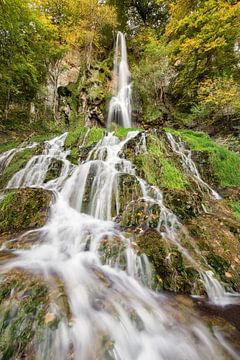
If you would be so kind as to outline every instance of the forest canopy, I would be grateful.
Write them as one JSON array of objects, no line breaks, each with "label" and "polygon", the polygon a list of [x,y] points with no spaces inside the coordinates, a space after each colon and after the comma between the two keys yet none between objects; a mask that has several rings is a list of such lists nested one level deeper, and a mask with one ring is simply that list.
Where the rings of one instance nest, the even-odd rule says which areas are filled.
[{"label": "forest canopy", "polygon": [[83,70],[98,61],[114,57],[112,51],[116,31],[121,30],[127,34],[131,69],[134,80],[135,111],[142,122],[151,125],[160,125],[166,118],[185,125],[198,124],[213,124],[223,120],[235,124],[239,120],[240,98],[240,26],[240,2],[231,0],[122,0],[107,0],[103,1],[91,0],[0,0],[0,114],[7,119],[11,105],[15,103],[28,106],[37,96],[46,83],[50,69],[72,48],[79,50]]}]

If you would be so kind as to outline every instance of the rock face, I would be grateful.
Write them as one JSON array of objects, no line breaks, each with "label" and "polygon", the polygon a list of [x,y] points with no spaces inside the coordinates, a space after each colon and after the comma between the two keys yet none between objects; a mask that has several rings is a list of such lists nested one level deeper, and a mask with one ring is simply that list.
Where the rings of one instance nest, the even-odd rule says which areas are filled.
[{"label": "rock face", "polygon": [[88,69],[81,61],[80,52],[76,49],[71,49],[62,59],[55,63],[53,67],[49,69],[49,75],[47,85],[47,96],[45,100],[47,106],[52,112],[56,121],[64,123],[68,126],[74,127],[77,124],[88,126],[104,126],[107,100],[111,93],[111,79],[110,62],[108,59],[102,62],[93,63]]}]

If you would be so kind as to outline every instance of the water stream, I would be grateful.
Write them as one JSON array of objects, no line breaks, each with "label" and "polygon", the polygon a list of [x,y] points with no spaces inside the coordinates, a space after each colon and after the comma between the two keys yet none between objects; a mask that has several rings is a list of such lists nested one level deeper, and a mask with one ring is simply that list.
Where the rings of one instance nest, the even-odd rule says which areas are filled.
[{"label": "water stream", "polygon": [[131,95],[132,91],[131,80],[131,75],[128,66],[127,51],[125,35],[118,31],[117,36],[115,54],[114,62],[114,66],[113,79],[115,84],[114,89],[114,95],[110,101],[107,124],[109,128],[110,124],[114,122],[125,128],[132,128],[131,115]]},{"label": "water stream", "polygon": [[[58,278],[64,283],[72,316],[71,325],[65,318],[61,320],[51,343],[51,349],[43,343],[39,344],[37,359],[45,359],[50,350],[51,359],[65,359],[73,347],[75,359],[180,359],[221,359],[221,351],[217,348],[215,340],[198,320],[191,318],[190,324],[179,319],[173,306],[168,303],[168,298],[161,294],[155,294],[150,290],[151,278],[150,266],[146,257],[137,255],[132,247],[130,239],[125,237],[116,227],[111,216],[112,193],[116,198],[117,176],[123,172],[134,174],[134,170],[130,162],[119,157],[120,151],[128,140],[137,135],[134,131],[122,142],[112,134],[109,134],[100,141],[89,155],[89,160],[75,167],[67,181],[63,185],[61,190],[57,191],[58,180],[56,183],[57,201],[52,207],[50,220],[39,232],[39,236],[44,241],[28,250],[15,250],[16,258],[5,265],[5,271],[17,267],[42,274],[47,280]],[[106,262],[102,263],[102,243],[117,241],[121,246],[121,250],[116,258],[109,258]],[[86,213],[81,212],[85,187],[91,167],[95,167],[95,177],[93,181]],[[31,175],[32,182],[28,179],[28,186],[39,186],[39,178],[43,179],[46,172],[45,166],[34,168],[38,176]],[[60,155],[59,143],[65,136],[52,140],[48,153],[55,152],[60,158],[64,158],[64,152]],[[166,232],[170,235],[174,228],[173,224],[169,226],[171,214],[163,210],[161,221],[165,224]],[[107,339],[111,346],[102,353],[103,339]],[[142,182],[143,196],[148,197],[146,185]],[[162,201],[156,194],[156,201]]]},{"label": "water stream", "polygon": [[[49,342],[49,334],[45,333],[44,342],[37,343],[37,359],[66,359],[70,353],[74,352],[74,359],[120,359],[124,360],[143,359],[191,359],[195,360],[224,358],[223,350],[200,321],[189,315],[187,322],[177,315],[177,311],[165,295],[151,291],[151,267],[145,254],[137,255],[129,237],[124,236],[113,221],[113,204],[119,204],[118,193],[118,177],[123,174],[135,175],[135,170],[130,161],[120,157],[122,149],[128,141],[136,136],[138,132],[130,132],[125,140],[121,141],[111,133],[107,134],[90,153],[86,162],[72,168],[66,181],[66,165],[63,161],[63,170],[58,179],[51,183],[51,187],[56,193],[56,202],[52,206],[50,219],[44,227],[38,231],[41,243],[27,250],[15,250],[17,257],[6,264],[4,269],[8,271],[16,267],[40,274],[51,284],[59,279],[64,283],[72,319],[70,323],[63,317]],[[178,219],[163,205],[163,198],[159,189],[151,187],[143,180],[137,177],[142,189],[142,196],[147,201],[154,202],[159,205],[161,212],[158,228],[164,235],[181,246],[177,238]],[[49,183],[43,183],[50,154],[64,160],[67,152],[63,150],[65,134],[47,143],[43,156],[34,160],[31,175],[26,182],[27,186],[40,186],[49,189]],[[119,248],[118,253],[103,260],[104,248],[116,243]],[[14,184],[13,179],[22,187],[25,176],[30,171],[28,163],[26,168],[11,180],[9,184]],[[50,310],[57,315],[58,309],[55,303]],[[86,189],[89,196],[84,206]],[[225,296],[218,290],[218,299]],[[102,346],[107,340],[109,347]],[[115,209],[118,213],[119,205]]]},{"label": "water stream", "polygon": [[181,158],[183,166],[188,173],[192,174],[193,177],[200,188],[202,190],[206,192],[212,196],[212,198],[219,200],[221,199],[221,196],[214,190],[205,182],[203,180],[201,177],[199,172],[192,158],[191,154],[191,150],[187,149],[184,143],[180,140],[179,140],[171,134],[167,132],[166,134],[173,151]]}]

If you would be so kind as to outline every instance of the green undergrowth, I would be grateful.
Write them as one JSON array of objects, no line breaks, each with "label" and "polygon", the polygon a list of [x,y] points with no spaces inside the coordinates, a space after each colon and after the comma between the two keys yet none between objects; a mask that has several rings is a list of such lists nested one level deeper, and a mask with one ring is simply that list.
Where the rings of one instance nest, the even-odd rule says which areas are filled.
[{"label": "green undergrowth", "polygon": [[15,139],[17,140],[13,140],[2,144],[0,144],[0,154],[15,148],[22,142],[18,139]]},{"label": "green undergrowth", "polygon": [[210,163],[213,169],[215,175],[220,186],[240,186],[240,156],[237,154],[229,150],[223,146],[217,144],[210,138],[208,134],[201,132],[196,132],[189,130],[182,130],[164,129],[174,135],[178,136],[187,143],[192,150],[202,152],[207,152],[209,156]]},{"label": "green undergrowth", "polygon": [[3,189],[7,184],[14,174],[23,168],[24,168],[27,163],[31,158],[34,154],[35,149],[26,149],[17,153],[16,154],[13,159],[9,165],[5,170],[1,176],[0,179],[0,189]]},{"label": "green undergrowth", "polygon": [[163,142],[154,135],[150,135],[147,140],[148,146],[148,152],[138,156],[138,166],[142,169],[149,184],[159,186],[157,187],[168,189],[182,189],[186,188],[189,184],[187,179],[184,175],[176,166],[171,159],[169,159]]},{"label": "green undergrowth", "polygon": [[88,128],[81,127],[79,128],[77,128],[72,131],[69,131],[65,142],[65,147],[68,148],[73,146],[77,144],[78,143],[82,143],[85,133],[86,135],[87,129]]},{"label": "green undergrowth", "polygon": [[39,227],[43,226],[46,220],[47,216],[47,210],[51,200],[51,195],[46,191],[42,189],[35,189],[28,188],[24,189],[20,189],[16,191],[12,191],[8,193],[5,197],[0,203],[0,233],[12,232],[16,232],[21,231],[25,229]]},{"label": "green undergrowth", "polygon": [[2,143],[0,145],[0,154],[7,151],[15,148],[26,141],[29,143],[37,142],[40,143],[45,141],[50,140],[59,135],[61,135],[61,131],[56,131],[54,132],[47,132],[43,134],[37,134],[30,136],[29,137],[26,133],[20,134],[18,134],[17,137],[8,139]]},{"label": "green undergrowth", "polygon": [[230,204],[229,204],[231,209],[232,209],[236,217],[238,217],[240,220],[240,201],[236,202],[230,202]]},{"label": "green undergrowth", "polygon": [[[94,127],[89,130],[88,135],[87,132],[89,128],[83,127],[78,127],[68,133],[65,143],[65,148],[71,149],[70,150],[70,154],[68,158],[72,163],[77,164],[79,159],[80,151],[79,147],[83,144],[83,140],[86,143],[84,144],[86,148],[91,146],[99,141],[103,138],[104,134],[104,129],[102,128],[98,128]],[[85,137],[87,135],[86,140]]]},{"label": "green undergrowth", "polygon": [[94,143],[96,143],[102,139],[100,138],[103,138],[105,129],[101,128],[93,127],[90,131],[87,138],[86,145],[86,146],[90,146]]},{"label": "green undergrowth", "polygon": [[114,131],[115,136],[117,136],[120,140],[124,140],[125,139],[129,132],[134,131],[141,131],[139,132],[144,131],[140,128],[118,128],[118,129]]}]

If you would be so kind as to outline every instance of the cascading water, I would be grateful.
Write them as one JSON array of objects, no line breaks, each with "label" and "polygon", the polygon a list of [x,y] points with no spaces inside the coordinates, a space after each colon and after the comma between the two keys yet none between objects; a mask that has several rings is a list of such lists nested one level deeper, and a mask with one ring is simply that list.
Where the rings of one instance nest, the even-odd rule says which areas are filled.
[{"label": "cascading water", "polygon": [[[130,238],[123,235],[112,220],[113,204],[116,204],[116,214],[119,208],[118,189],[119,176],[123,174],[135,175],[135,170],[131,162],[121,157],[121,150],[133,138],[137,136],[137,132],[130,132],[125,140],[121,141],[111,133],[105,136],[90,153],[86,162],[74,167],[67,181],[63,181],[63,175],[51,185],[56,192],[56,203],[52,206],[50,219],[42,229],[37,230],[41,243],[27,250],[15,250],[16,257],[4,266],[5,270],[20,268],[39,273],[51,284],[62,280],[66,292],[71,316],[71,322],[64,316],[60,317],[58,325],[51,335],[47,332],[41,336],[41,341],[34,339],[37,360],[46,359],[67,360],[68,356],[83,360],[96,359],[130,360],[137,359],[170,360],[174,358],[180,360],[224,359],[223,350],[205,327],[196,319],[188,314],[186,322],[179,316],[174,304],[169,303],[166,295],[154,293],[151,289],[151,268],[145,255],[137,256]],[[145,200],[158,204],[161,214],[158,228],[162,235],[181,246],[178,241],[176,230],[180,225],[176,217],[164,206],[162,195],[159,189],[151,187],[143,180],[137,177],[142,190],[142,195]],[[62,149],[66,134],[47,143],[48,150],[44,149],[45,161],[41,157],[33,163],[41,165],[32,168],[30,186],[50,187],[44,181],[46,170],[45,164],[50,154],[64,160],[66,154]],[[104,248],[117,244],[119,251],[103,261]],[[59,312],[56,301],[52,299],[51,311],[57,316]],[[141,146],[145,146],[144,136],[141,140]],[[28,163],[23,173],[30,170]]]},{"label": "cascading water", "polygon": [[9,165],[16,154],[16,153],[26,150],[24,149],[28,149],[33,148],[37,146],[37,143],[32,143],[34,144],[26,145],[25,147],[23,143],[19,148],[15,148],[0,154],[0,176],[4,171]]},{"label": "cascading water", "polygon": [[114,122],[125,128],[132,128],[131,117],[131,96],[132,92],[131,79],[131,75],[128,67],[127,52],[126,42],[124,34],[118,31],[117,37],[115,53],[113,78],[114,82],[114,95],[111,100],[109,106],[108,118],[107,123],[108,127]]},{"label": "cascading water", "polygon": [[17,172],[8,183],[7,186],[8,189],[13,188],[25,187],[30,186],[39,187],[43,186],[46,175],[50,166],[52,160],[54,159],[58,160],[62,162],[62,167],[60,177],[56,180],[49,181],[46,187],[50,189],[54,188],[61,184],[66,178],[71,168],[71,164],[66,158],[68,154],[68,151],[63,152],[62,150],[67,134],[68,133],[64,133],[64,134],[53,139],[45,142],[45,148],[42,154],[33,156],[29,161],[26,166],[26,167]]},{"label": "cascading water", "polygon": [[171,134],[167,132],[166,134],[173,151],[179,156],[181,157],[182,163],[186,170],[187,171],[192,174],[193,177],[199,186],[203,191],[207,191],[213,198],[218,200],[221,199],[220,195],[214,190],[205,182],[203,180],[201,177],[199,172],[191,156],[191,151],[187,149],[186,150],[185,144],[181,141],[177,141],[177,139]]}]

